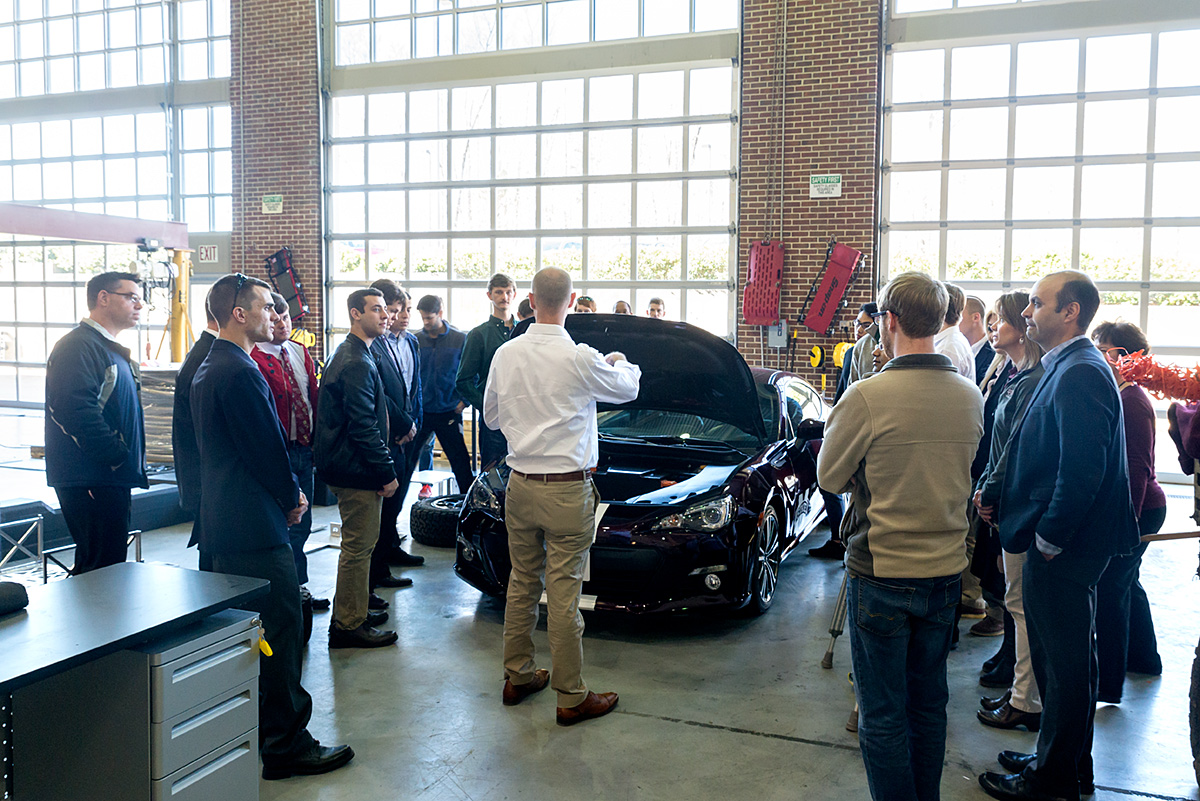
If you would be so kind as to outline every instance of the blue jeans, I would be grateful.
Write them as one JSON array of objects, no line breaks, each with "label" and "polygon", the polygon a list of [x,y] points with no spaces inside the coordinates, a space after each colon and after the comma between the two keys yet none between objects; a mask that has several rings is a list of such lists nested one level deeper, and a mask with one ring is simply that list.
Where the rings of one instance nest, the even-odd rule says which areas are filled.
[{"label": "blue jeans", "polygon": [[289,527],[289,539],[294,559],[298,583],[302,586],[308,582],[307,559],[304,549],[305,544],[311,533],[312,525],[311,503],[313,499],[314,481],[313,453],[311,447],[301,445],[293,440],[288,443],[288,453],[291,471],[296,476],[301,490],[310,503],[310,507],[297,524]]},{"label": "blue jeans", "polygon": [[433,454],[434,438],[430,437],[426,443],[425,447],[421,449],[418,462],[418,470],[423,471],[432,469],[433,463]]},{"label": "blue jeans", "polygon": [[961,586],[960,575],[925,579],[890,579],[856,576],[849,578],[848,596],[854,685],[859,708],[859,741],[873,801],[936,801],[939,797],[945,750],[948,693],[946,664]]},{"label": "blue jeans", "polygon": [[507,457],[507,440],[499,430],[491,430],[482,420],[482,414],[477,419],[477,427],[481,470],[502,459]]}]

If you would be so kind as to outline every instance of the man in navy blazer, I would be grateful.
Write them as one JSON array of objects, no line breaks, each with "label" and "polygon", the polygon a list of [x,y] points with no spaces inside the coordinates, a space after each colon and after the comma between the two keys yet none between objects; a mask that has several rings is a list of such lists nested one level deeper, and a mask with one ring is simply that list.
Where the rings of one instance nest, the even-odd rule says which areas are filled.
[{"label": "man in navy blazer", "polygon": [[392,576],[387,566],[412,567],[424,564],[424,557],[407,553],[401,545],[397,528],[397,522],[405,500],[418,455],[411,446],[422,424],[422,394],[419,364],[419,343],[407,330],[410,311],[408,294],[395,282],[389,279],[379,279],[370,286],[382,292],[389,314],[389,331],[372,342],[370,351],[376,362],[383,382],[389,420],[390,438],[389,446],[395,467],[400,490],[384,500],[381,514],[379,539],[372,555],[371,572],[371,588],[382,587],[390,588],[411,586],[412,579]]},{"label": "man in navy blazer", "polygon": [[1093,638],[1096,585],[1111,556],[1132,552],[1139,539],[1130,495],[1121,403],[1110,367],[1085,334],[1101,302],[1094,283],[1082,272],[1064,271],[1046,276],[1035,285],[1023,315],[1028,320],[1028,335],[1045,349],[1045,373],[1033,394],[1025,416],[1010,441],[1008,468],[998,508],[1000,542],[1009,553],[1028,553],[1022,579],[1033,669],[1044,704],[1036,754],[1003,751],[998,758],[1006,773],[983,773],[979,783],[996,798],[1076,799],[1093,791],[1092,739],[1098,670]]},{"label": "man in navy blazer", "polygon": [[303,643],[300,593],[288,528],[300,519],[308,504],[290,468],[284,434],[268,386],[250,352],[256,342],[270,341],[272,325],[278,320],[267,283],[238,273],[217,280],[207,301],[221,331],[193,379],[190,400],[200,460],[199,530],[201,552],[211,558],[213,571],[270,580],[268,595],[243,604],[261,617],[265,638],[275,653],[260,660],[259,727],[264,779],[282,779],[296,774],[322,774],[348,764],[354,752],[347,746],[322,747],[307,730],[313,700],[300,684]]}]

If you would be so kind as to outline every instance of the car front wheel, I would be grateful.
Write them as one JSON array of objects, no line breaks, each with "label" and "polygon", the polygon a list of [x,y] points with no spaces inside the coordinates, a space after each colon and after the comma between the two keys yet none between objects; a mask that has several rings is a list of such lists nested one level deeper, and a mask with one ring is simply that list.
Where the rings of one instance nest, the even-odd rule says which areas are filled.
[{"label": "car front wheel", "polygon": [[755,615],[761,615],[771,607],[776,591],[781,560],[781,530],[779,514],[774,506],[768,505],[764,511],[756,536],[752,554],[753,564],[751,574],[751,596],[749,611]]}]

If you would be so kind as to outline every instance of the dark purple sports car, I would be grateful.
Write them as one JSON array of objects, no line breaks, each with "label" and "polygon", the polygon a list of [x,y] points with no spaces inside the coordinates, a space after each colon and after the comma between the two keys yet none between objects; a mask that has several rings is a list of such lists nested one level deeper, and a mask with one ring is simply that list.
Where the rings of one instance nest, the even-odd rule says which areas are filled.
[{"label": "dark purple sports car", "polygon": [[[598,410],[599,463],[593,477],[603,504],[581,608],[638,614],[716,608],[744,608],[753,613],[766,612],[774,597],[781,562],[824,516],[824,505],[817,490],[814,439],[820,438],[828,406],[808,383],[788,373],[750,368],[733,345],[687,323],[609,314],[570,314],[566,326],[574,341],[586,343],[605,353],[619,349],[643,370],[638,399],[618,406],[602,404]],[[503,518],[505,486],[509,470],[502,462],[477,477],[466,497],[458,524],[455,572],[466,582],[490,595],[503,596],[511,567]]]}]

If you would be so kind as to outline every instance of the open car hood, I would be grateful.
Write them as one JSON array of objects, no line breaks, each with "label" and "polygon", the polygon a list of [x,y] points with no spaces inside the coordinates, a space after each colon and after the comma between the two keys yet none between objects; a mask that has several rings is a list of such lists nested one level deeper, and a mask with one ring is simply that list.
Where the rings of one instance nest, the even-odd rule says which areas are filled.
[{"label": "open car hood", "polygon": [[639,396],[627,405],[597,404],[600,410],[619,408],[641,408],[695,414],[732,425],[765,441],[766,432],[751,371],[741,354],[728,342],[687,323],[617,314],[569,314],[566,321],[566,329],[575,342],[588,344],[603,354],[619,350],[642,371]]}]

